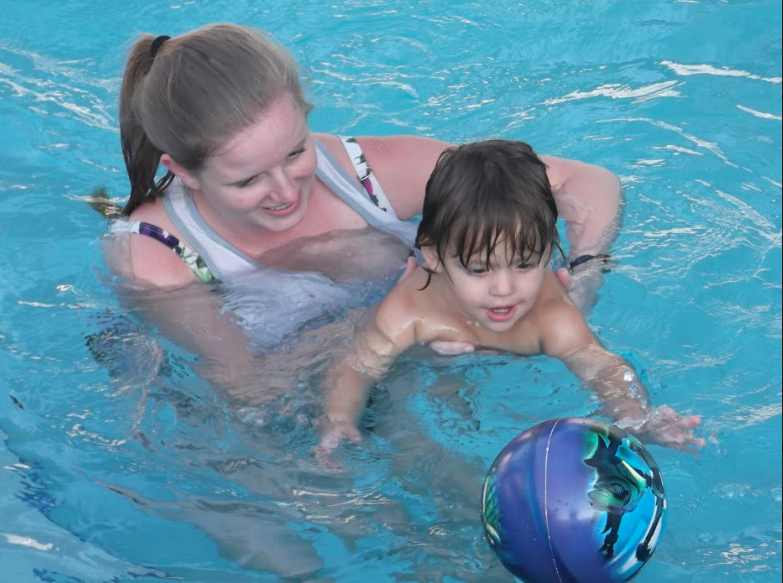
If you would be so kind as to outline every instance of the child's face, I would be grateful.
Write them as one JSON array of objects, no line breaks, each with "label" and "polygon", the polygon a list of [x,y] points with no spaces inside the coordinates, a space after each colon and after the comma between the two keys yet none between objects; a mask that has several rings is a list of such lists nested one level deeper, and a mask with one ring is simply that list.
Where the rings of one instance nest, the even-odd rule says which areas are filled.
[{"label": "child's face", "polygon": [[470,317],[473,322],[495,332],[501,333],[509,330],[533,307],[542,287],[547,260],[535,256],[525,261],[512,253],[502,240],[491,258],[488,270],[484,255],[474,255],[465,268],[454,253],[447,253],[443,264],[436,271],[445,271],[453,287],[453,294],[460,310]]}]

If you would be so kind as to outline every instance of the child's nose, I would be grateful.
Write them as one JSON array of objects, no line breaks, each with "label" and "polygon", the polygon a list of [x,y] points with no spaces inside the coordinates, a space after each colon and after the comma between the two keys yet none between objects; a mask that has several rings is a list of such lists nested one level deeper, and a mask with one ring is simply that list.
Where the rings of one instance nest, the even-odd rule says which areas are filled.
[{"label": "child's nose", "polygon": [[510,274],[504,270],[500,270],[493,274],[492,283],[490,287],[490,293],[495,296],[505,296],[510,295],[513,291],[513,279]]}]

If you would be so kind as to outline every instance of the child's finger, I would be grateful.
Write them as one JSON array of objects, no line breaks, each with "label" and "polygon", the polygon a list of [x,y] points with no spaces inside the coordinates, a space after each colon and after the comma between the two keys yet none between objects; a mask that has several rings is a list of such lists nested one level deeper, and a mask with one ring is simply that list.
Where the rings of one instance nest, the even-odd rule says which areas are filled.
[{"label": "child's finger", "polygon": [[343,436],[347,439],[355,443],[360,443],[362,439],[358,429],[352,427],[343,431]]}]

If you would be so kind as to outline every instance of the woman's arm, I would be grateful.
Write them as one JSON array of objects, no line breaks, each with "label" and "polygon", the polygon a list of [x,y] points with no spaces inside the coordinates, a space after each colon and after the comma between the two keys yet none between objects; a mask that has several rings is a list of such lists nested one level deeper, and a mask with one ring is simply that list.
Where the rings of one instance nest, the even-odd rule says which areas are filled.
[{"label": "woman's arm", "polygon": [[[595,256],[607,255],[620,227],[621,186],[618,178],[610,171],[602,167],[567,159],[544,156],[542,158],[548,166],[548,172],[559,213],[566,223],[566,234],[569,244],[568,262]],[[558,276],[575,305],[585,314],[597,302],[597,293],[603,283],[604,263],[598,259],[583,261],[573,269],[562,268],[558,270]]]},{"label": "woman's arm", "polygon": [[560,216],[565,221],[569,246],[569,261],[584,255],[606,254],[615,238],[619,227],[619,213],[621,198],[621,188],[619,179],[606,168],[573,160],[548,156],[541,156],[548,169],[548,174]]}]

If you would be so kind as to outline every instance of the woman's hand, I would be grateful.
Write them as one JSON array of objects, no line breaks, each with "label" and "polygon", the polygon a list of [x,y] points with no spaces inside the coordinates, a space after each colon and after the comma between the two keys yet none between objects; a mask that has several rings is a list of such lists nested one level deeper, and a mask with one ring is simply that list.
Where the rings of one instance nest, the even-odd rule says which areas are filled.
[{"label": "woman's hand", "polygon": [[601,269],[591,268],[584,268],[575,273],[565,268],[559,268],[556,272],[557,278],[565,289],[570,299],[579,310],[584,314],[588,313],[596,303],[598,298],[598,291],[603,284],[603,274]]},{"label": "woman's hand", "polygon": [[453,356],[475,352],[475,347],[473,343],[462,341],[435,341],[428,344],[431,349],[439,354],[447,356]]},{"label": "woman's hand", "polygon": [[603,284],[603,275],[611,271],[611,257],[606,254],[587,254],[578,257],[571,262],[568,268],[564,267],[556,270],[558,279],[567,292],[571,301],[585,315],[595,304],[598,297],[597,292]]}]

